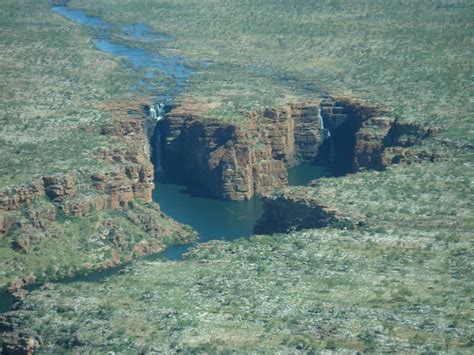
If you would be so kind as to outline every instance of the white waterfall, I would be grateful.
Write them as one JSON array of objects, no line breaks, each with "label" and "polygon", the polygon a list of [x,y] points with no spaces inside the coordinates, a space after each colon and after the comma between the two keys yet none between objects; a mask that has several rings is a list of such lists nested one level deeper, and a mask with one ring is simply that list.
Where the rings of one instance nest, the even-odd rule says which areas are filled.
[{"label": "white waterfall", "polygon": [[156,117],[156,111],[153,105],[151,107],[150,105],[149,114],[152,119],[156,119],[157,115]]},{"label": "white waterfall", "polygon": [[[161,132],[157,122],[156,130],[156,138],[154,150],[155,156],[155,168],[157,172],[162,172],[161,146]],[[151,106],[150,111],[150,116],[158,122],[163,119],[164,111],[164,103],[156,104]]]},{"label": "white waterfall", "polygon": [[331,135],[330,130],[325,128],[324,125],[324,121],[321,112],[321,107],[319,107],[318,110],[318,114],[320,126],[321,144],[327,139],[331,139]]},{"label": "white waterfall", "polygon": [[156,105],[157,117],[156,116],[157,121],[159,121],[163,119],[164,108],[164,104],[162,103],[158,104],[160,105]]},{"label": "white waterfall", "polygon": [[334,156],[335,152],[334,147],[334,143],[329,128],[325,128],[324,126],[324,122],[321,111],[321,107],[318,107],[318,114],[320,126],[321,146],[328,138],[330,142],[330,145],[329,150],[330,148],[329,162],[333,162],[334,160]]},{"label": "white waterfall", "polygon": [[321,144],[323,144],[325,139],[325,131],[323,118],[321,112],[321,107],[318,107],[318,114],[320,126],[320,130]]}]

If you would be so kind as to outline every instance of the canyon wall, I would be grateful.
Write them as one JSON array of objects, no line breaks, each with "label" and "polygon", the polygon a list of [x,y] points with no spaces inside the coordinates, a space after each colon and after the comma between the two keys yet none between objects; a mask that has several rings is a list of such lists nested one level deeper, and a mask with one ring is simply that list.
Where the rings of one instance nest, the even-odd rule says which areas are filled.
[{"label": "canyon wall", "polygon": [[267,109],[261,112],[253,112],[246,114],[244,125],[237,125],[213,119],[202,120],[187,111],[185,107],[178,107],[170,112],[161,127],[164,138],[162,150],[164,166],[171,174],[187,177],[188,183],[197,183],[208,193],[219,198],[236,200],[247,199],[254,195],[268,192],[277,187],[281,187],[287,184],[287,166],[303,162],[312,162],[316,160],[321,140],[319,122],[317,113],[318,107],[316,103],[306,103],[287,106],[281,110]]},{"label": "canyon wall", "polygon": [[[37,226],[55,220],[57,206],[65,215],[83,217],[93,210],[125,209],[135,198],[144,202],[152,202],[151,198],[154,187],[154,179],[153,166],[149,160],[147,150],[147,138],[143,131],[139,110],[132,111],[128,110],[129,114],[124,115],[120,114],[117,120],[111,125],[102,129],[102,134],[114,137],[125,142],[122,148],[98,150],[95,158],[103,161],[109,165],[102,173],[89,173],[82,171],[72,171],[68,173],[60,173],[48,176],[39,176],[22,186],[16,186],[5,188],[0,191],[0,235],[5,234],[14,225],[19,226],[30,223]],[[44,211],[37,212],[27,221],[19,217],[22,208],[40,199],[45,199],[51,202],[52,206]]]},{"label": "canyon wall", "polygon": [[[287,167],[302,163],[330,164],[341,174],[356,171],[361,168],[374,169],[382,169],[388,165],[402,160],[400,156],[409,157],[405,149],[411,144],[402,144],[401,136],[412,135],[413,145],[433,133],[429,129],[424,130],[420,127],[407,129],[403,124],[388,116],[387,112],[352,99],[340,97],[290,104],[280,109],[266,109],[244,114],[244,124],[235,124],[216,119],[202,119],[198,113],[183,105],[174,108],[158,128],[163,136],[161,148],[164,168],[169,173],[177,177],[185,177],[183,183],[199,186],[202,192],[218,198],[236,200],[248,199],[257,194],[265,194],[276,188],[287,185]],[[330,137],[322,137],[324,133],[318,113],[320,108],[324,128],[330,132]]]},{"label": "canyon wall", "polygon": [[[138,105],[114,104],[107,107],[112,113],[111,123],[96,133],[106,135],[114,143],[91,152],[90,158],[98,162],[93,172],[83,168],[68,172],[35,177],[22,186],[13,186],[0,190],[0,239],[5,247],[12,248],[5,254],[14,259],[16,252],[21,260],[27,257],[32,261],[28,267],[21,267],[7,260],[2,281],[2,285],[8,283],[10,292],[34,282],[39,277],[55,278],[64,274],[63,269],[71,273],[86,269],[113,267],[136,256],[159,252],[168,245],[193,240],[196,236],[189,228],[178,223],[162,213],[158,204],[152,202],[152,192],[154,188],[154,168],[150,161],[149,146],[142,113]],[[48,245],[56,239],[61,240],[57,249],[49,250],[64,256],[65,248],[81,243],[70,257],[70,261],[63,259],[58,263],[48,259]],[[51,265],[47,275],[44,270],[45,260]],[[63,244],[69,229],[72,239]],[[80,241],[83,236],[87,242]]]}]

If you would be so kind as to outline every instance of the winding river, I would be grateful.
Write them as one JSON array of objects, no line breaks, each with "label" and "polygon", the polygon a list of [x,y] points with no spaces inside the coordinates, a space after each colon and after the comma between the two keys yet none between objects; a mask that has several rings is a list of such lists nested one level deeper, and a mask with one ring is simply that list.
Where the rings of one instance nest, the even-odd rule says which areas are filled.
[{"label": "winding river", "polygon": [[[192,73],[192,69],[184,64],[183,58],[175,56],[169,57],[156,52],[148,51],[144,45],[151,42],[165,45],[171,38],[165,35],[153,33],[149,28],[142,24],[119,27],[120,36],[112,36],[110,31],[118,29],[98,18],[89,16],[83,11],[70,9],[65,6],[53,6],[52,11],[80,24],[93,28],[96,35],[94,43],[98,49],[124,59],[136,69],[144,70],[147,77],[151,79],[157,74],[164,75],[168,78],[166,90],[156,84],[147,84],[146,89],[156,92],[155,98],[156,102],[171,102],[184,89],[187,80]],[[178,221],[192,226],[199,234],[198,242],[206,242],[212,240],[231,240],[252,235],[253,226],[262,213],[262,201],[257,197],[247,201],[225,201],[197,196],[187,187],[168,181],[164,172],[157,180],[153,198],[160,205],[163,212]],[[319,177],[334,175],[328,168],[312,165],[300,165],[289,169],[289,185],[304,185]],[[59,283],[86,282],[97,282],[120,272],[127,265],[122,265],[115,268],[95,272],[85,275],[79,275],[55,281]],[[144,257],[148,259],[165,258],[171,260],[179,260],[184,252],[190,248],[191,244],[173,246],[158,254]],[[6,292],[0,294],[0,313],[10,310],[15,300],[13,296]],[[31,290],[38,288],[37,284],[27,288]],[[137,83],[132,90],[137,88],[145,83]],[[124,38],[124,42],[118,42],[117,38]],[[128,44],[133,42],[133,47]]]}]

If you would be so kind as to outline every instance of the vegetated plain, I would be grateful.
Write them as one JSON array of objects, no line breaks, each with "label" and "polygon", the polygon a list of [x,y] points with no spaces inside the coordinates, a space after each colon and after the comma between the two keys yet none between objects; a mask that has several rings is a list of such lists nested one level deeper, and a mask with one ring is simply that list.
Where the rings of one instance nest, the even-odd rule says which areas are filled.
[{"label": "vegetated plain", "polygon": [[[279,192],[299,196],[315,194],[364,224],[354,230],[325,229],[295,232],[285,235],[261,236],[233,243],[214,242],[193,251],[181,262],[144,262],[131,267],[130,271],[99,284],[56,285],[51,289],[36,291],[25,299],[22,310],[23,326],[40,334],[44,352],[81,350],[86,351],[279,351],[283,352],[333,350],[372,351],[419,351],[470,352],[474,337],[472,301],[474,258],[472,240],[473,221],[472,70],[472,23],[474,5],[468,1],[296,1],[146,1],[118,0],[113,2],[102,0],[77,0],[70,3],[112,23],[142,23],[174,37],[163,53],[184,55],[191,61],[209,61],[191,79],[184,95],[190,100],[209,103],[211,108],[205,115],[239,122],[241,111],[301,100],[323,93],[351,95],[391,109],[396,117],[439,127],[438,136],[425,143],[442,157],[439,162],[394,166],[382,172],[368,171],[342,177],[321,179],[311,187],[290,187]],[[67,37],[84,30],[65,23],[74,30]],[[115,67],[120,76],[127,72],[123,67]],[[94,50],[90,47],[79,58]]]}]

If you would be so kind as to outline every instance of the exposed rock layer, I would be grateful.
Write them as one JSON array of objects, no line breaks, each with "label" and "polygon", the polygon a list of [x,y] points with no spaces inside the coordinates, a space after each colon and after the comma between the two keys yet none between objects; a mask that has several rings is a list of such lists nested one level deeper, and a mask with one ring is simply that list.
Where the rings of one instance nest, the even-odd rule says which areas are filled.
[{"label": "exposed rock layer", "polygon": [[[187,176],[187,182],[198,185],[212,195],[219,198],[236,200],[249,198],[256,194],[263,194],[287,184],[287,167],[300,163],[331,163],[342,173],[354,172],[361,168],[374,169],[382,169],[388,165],[409,159],[410,154],[405,151],[410,146],[433,134],[435,130],[425,129],[417,125],[402,123],[392,118],[383,110],[365,105],[358,101],[347,98],[329,98],[321,101],[310,101],[297,104],[291,104],[281,109],[267,109],[245,114],[245,125],[237,125],[213,119],[203,119],[196,115],[184,105],[177,107],[170,112],[160,128],[164,137],[162,149],[164,168],[178,176]],[[319,115],[320,109],[324,128],[330,132],[330,137],[323,137],[324,132]],[[435,159],[427,154],[421,158]]]},{"label": "exposed rock layer", "polygon": [[[103,129],[103,134],[110,135],[126,142],[121,149],[108,150],[102,148],[98,153],[98,158],[117,166],[102,173],[88,174],[84,172],[73,172],[66,174],[57,174],[50,176],[37,177],[24,186],[6,188],[0,191],[0,235],[5,233],[14,225],[22,224],[17,214],[20,208],[42,198],[48,199],[67,215],[76,216],[84,216],[92,210],[102,210],[126,208],[129,203],[135,199],[139,199],[145,202],[151,202],[154,185],[153,166],[149,160],[146,150],[147,140],[142,128],[141,118],[137,111],[132,114],[120,114],[122,107],[116,108],[118,118],[112,125]],[[37,227],[41,227],[42,220],[55,220],[55,212],[39,211],[36,216],[32,215],[32,223]]]},{"label": "exposed rock layer", "polygon": [[[125,227],[117,223],[112,215],[107,214],[97,215],[95,230],[89,237],[102,252],[100,257],[91,257],[95,264],[86,263],[84,267],[90,269],[98,267],[111,267],[135,256],[159,252],[168,242],[189,241],[194,237],[192,232],[163,214],[158,205],[152,202],[152,193],[154,186],[154,170],[149,158],[148,140],[143,128],[143,118],[139,108],[124,104],[114,104],[106,107],[114,116],[112,123],[97,133],[109,136],[117,142],[117,148],[99,148],[91,158],[101,161],[102,170],[91,172],[81,169],[69,173],[35,177],[25,186],[5,188],[0,191],[0,238],[6,238],[13,249],[22,254],[35,253],[35,246],[46,238],[56,238],[61,237],[63,221],[71,217],[93,216],[94,211],[118,210],[122,222],[127,223]],[[25,275],[17,274],[15,279],[10,280],[10,292],[35,282],[35,276],[25,271]],[[131,228],[133,233],[124,232],[123,228]],[[99,253],[99,250],[90,250],[89,254]]]},{"label": "exposed rock layer", "polygon": [[40,339],[38,335],[31,331],[19,330],[22,318],[15,314],[12,313],[8,314],[0,314],[0,354],[11,355],[16,354],[29,355],[34,354],[40,345]]}]

